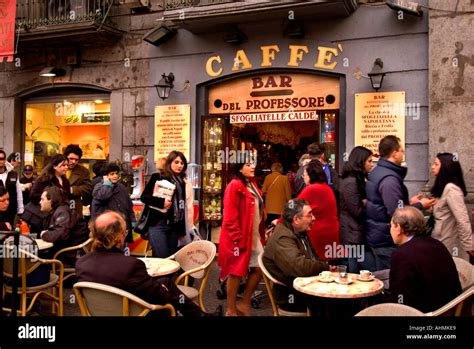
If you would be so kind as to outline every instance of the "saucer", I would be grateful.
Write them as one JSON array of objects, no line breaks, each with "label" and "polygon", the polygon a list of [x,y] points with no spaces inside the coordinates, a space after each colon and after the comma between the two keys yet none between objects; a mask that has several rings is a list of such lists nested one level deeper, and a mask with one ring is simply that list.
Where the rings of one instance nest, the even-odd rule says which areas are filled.
[{"label": "saucer", "polygon": [[347,285],[353,283],[354,281],[350,278],[346,278],[348,279],[344,281],[339,278],[335,278],[335,280],[334,281],[339,284]]},{"label": "saucer", "polygon": [[360,276],[361,275],[357,276],[357,280],[359,281],[368,282],[373,281],[375,278],[376,277],[372,275],[370,278],[366,279],[361,278]]},{"label": "saucer", "polygon": [[334,281],[334,278],[332,277],[326,278],[322,278],[318,276],[318,281],[326,283],[329,283]]}]

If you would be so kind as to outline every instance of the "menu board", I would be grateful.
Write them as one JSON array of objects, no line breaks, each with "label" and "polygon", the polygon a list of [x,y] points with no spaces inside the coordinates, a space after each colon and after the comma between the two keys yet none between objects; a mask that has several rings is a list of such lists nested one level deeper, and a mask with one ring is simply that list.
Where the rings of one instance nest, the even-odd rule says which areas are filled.
[{"label": "menu board", "polygon": [[378,145],[381,139],[388,135],[394,135],[399,137],[403,146],[405,142],[405,91],[399,92],[389,92],[361,93],[355,94],[355,123],[354,127],[355,131],[354,146],[363,146],[369,149],[374,153],[378,153]]},{"label": "menu board", "polygon": [[171,151],[176,150],[182,152],[188,161],[190,160],[190,104],[184,104],[182,105],[175,105],[155,106],[155,134],[154,151],[155,159],[168,156]]}]

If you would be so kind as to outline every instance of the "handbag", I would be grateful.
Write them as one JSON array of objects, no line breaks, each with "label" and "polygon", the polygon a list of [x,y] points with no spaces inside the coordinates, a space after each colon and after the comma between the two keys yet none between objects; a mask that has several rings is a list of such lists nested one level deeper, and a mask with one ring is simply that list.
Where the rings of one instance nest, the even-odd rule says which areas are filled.
[{"label": "handbag", "polygon": [[136,233],[140,234],[143,239],[148,240],[148,219],[150,211],[150,209],[146,206],[145,206],[140,215],[137,221],[136,225],[133,229]]},{"label": "handbag", "polygon": [[46,216],[44,213],[42,213],[39,206],[30,201],[24,208],[24,211],[22,215],[21,214],[21,219],[25,221],[31,226],[41,229],[43,222]]}]

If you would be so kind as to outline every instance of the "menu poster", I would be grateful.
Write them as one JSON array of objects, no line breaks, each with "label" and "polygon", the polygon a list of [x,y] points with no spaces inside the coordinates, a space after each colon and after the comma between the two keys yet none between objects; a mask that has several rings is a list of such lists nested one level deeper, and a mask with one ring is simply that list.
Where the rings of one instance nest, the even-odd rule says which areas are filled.
[{"label": "menu poster", "polygon": [[378,154],[378,145],[381,139],[388,135],[394,135],[399,137],[403,146],[405,142],[405,91],[399,92],[389,92],[361,93],[355,94],[355,131],[354,146],[363,146]]},{"label": "menu poster", "polygon": [[162,157],[167,157],[170,152],[174,150],[182,152],[188,161],[190,160],[190,104],[185,104],[181,105],[173,105],[155,106],[155,127],[154,158],[158,159]]}]

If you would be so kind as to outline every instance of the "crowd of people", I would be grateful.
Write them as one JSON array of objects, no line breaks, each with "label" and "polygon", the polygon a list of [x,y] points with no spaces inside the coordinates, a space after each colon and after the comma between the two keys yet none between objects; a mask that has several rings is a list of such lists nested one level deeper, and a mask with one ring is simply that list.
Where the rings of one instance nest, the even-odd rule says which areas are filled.
[{"label": "crowd of people", "polygon": [[[389,274],[388,300],[397,302],[402,294],[403,303],[430,312],[462,292],[452,255],[467,260],[474,255],[471,225],[464,202],[467,193],[460,164],[453,154],[441,153],[435,157],[432,172],[436,179],[429,195],[418,194],[410,199],[404,181],[408,169],[403,166],[404,150],[400,138],[387,136],[380,140],[377,167],[373,167],[374,155],[369,149],[359,146],[352,149],[339,175],[326,161],[324,146],[315,143],[308,146],[307,153],[299,160],[300,168],[286,176],[281,163],[275,161],[260,190],[255,180],[256,165],[250,157],[233,165],[233,178],[226,186],[223,201],[223,217],[218,248],[218,262],[221,280],[226,280],[227,305],[226,316],[250,316],[252,297],[262,277],[258,262],[259,254],[268,271],[285,286],[276,286],[277,301],[282,308],[300,311],[308,307],[312,314],[324,315],[321,310],[325,305],[296,291],[292,286],[294,278],[315,275],[323,271],[334,270],[336,265],[345,264],[351,274],[364,270]],[[184,315],[201,316],[222,314],[220,309],[210,314],[204,313],[190,300],[185,297],[169,280],[157,279],[148,276],[144,263],[133,257],[124,254],[124,247],[133,241],[132,231],[137,225],[149,241],[154,257],[165,258],[174,254],[187,240],[194,224],[193,215],[194,191],[186,175],[188,163],[183,153],[174,151],[160,161],[160,166],[147,183],[141,196],[145,208],[137,223],[128,190],[119,180],[121,168],[115,163],[98,162],[93,168],[95,176],[91,181],[89,170],[80,164],[82,150],[75,144],[66,147],[63,153],[54,155],[36,179],[31,165],[24,166],[21,178],[18,173],[20,161],[17,156],[7,158],[6,153],[0,149],[0,229],[13,230],[17,217],[27,222],[31,233],[55,246],[47,252],[52,256],[60,249],[92,239],[92,253],[80,257],[75,253],[62,255],[63,263],[76,266],[77,280],[99,282],[124,289],[151,302],[171,303]],[[350,247],[342,257],[336,252],[339,246]],[[275,227],[270,237],[265,232],[270,224]],[[86,206],[90,206],[90,216],[82,214]],[[239,301],[238,294],[245,279],[245,286]],[[427,223],[424,214],[433,216]],[[165,187],[164,195],[156,195]]]},{"label": "crowd of people", "polygon": [[[250,315],[248,292],[253,291],[261,276],[254,259],[263,250],[263,262],[268,271],[287,287],[276,286],[277,300],[282,308],[300,308],[302,303],[316,314],[321,314],[321,304],[315,306],[314,297],[309,300],[292,287],[294,278],[315,275],[345,263],[352,274],[366,269],[380,276],[388,275],[385,301],[402,302],[426,312],[437,309],[462,292],[453,256],[469,260],[469,256],[474,256],[472,229],[464,199],[467,194],[460,163],[452,153],[437,154],[431,170],[436,179],[430,194],[424,195],[420,193],[410,198],[404,180],[408,170],[403,164],[405,151],[399,138],[389,135],[380,140],[377,167],[372,166],[374,155],[368,148],[357,146],[352,150],[339,175],[326,161],[324,147],[318,144],[308,146],[308,152],[300,159],[298,172],[284,179],[279,162],[273,165],[271,174],[265,179],[262,192],[254,186],[255,164],[251,162],[234,166],[235,179],[226,187],[224,198],[223,221],[219,244],[219,264],[222,276],[227,277],[227,316]],[[247,278],[244,296],[240,302],[236,303],[236,290],[241,281]],[[276,224],[271,237],[265,236],[264,221]],[[288,198],[288,183],[294,180],[293,199]],[[337,253],[339,246],[347,247],[342,257]]]}]

